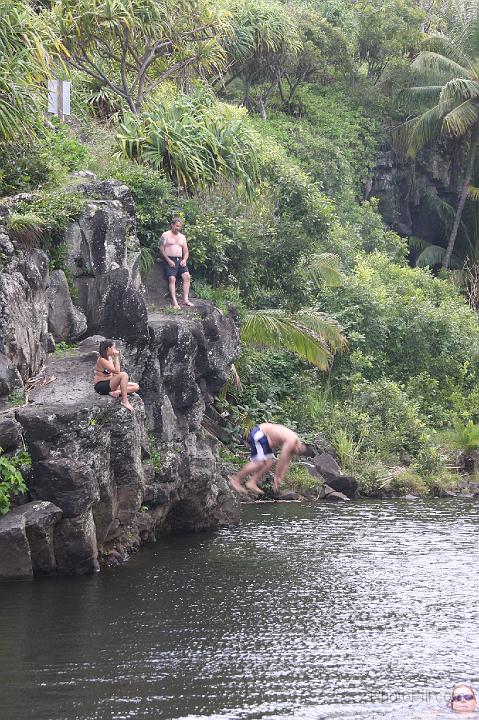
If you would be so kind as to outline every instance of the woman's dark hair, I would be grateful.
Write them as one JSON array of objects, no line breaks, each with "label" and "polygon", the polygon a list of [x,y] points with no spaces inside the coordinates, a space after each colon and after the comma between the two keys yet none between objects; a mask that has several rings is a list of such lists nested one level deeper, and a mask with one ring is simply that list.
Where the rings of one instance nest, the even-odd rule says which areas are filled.
[{"label": "woman's dark hair", "polygon": [[107,355],[106,353],[107,349],[114,345],[115,341],[108,339],[104,339],[106,340],[101,341],[99,345],[99,353],[101,358],[107,359]]}]

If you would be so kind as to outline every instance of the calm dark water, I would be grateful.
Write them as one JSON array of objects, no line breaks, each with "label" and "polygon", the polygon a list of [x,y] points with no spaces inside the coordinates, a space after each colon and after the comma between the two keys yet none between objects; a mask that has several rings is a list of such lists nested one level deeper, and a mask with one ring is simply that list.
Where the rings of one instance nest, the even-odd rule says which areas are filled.
[{"label": "calm dark water", "polygon": [[88,578],[64,578],[0,585],[0,719],[5,720],[134,720],[295,718],[307,720],[333,718],[414,718],[427,708],[441,708],[446,690],[458,679],[467,679],[479,687],[479,503],[465,500],[415,501],[366,502],[334,505],[263,504],[244,508],[242,527],[213,534],[170,538],[137,554],[127,565]]}]

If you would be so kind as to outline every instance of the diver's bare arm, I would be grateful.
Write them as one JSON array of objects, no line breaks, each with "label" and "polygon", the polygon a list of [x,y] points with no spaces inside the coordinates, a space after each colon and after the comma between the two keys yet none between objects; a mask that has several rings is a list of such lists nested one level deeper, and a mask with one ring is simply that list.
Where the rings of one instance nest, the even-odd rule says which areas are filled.
[{"label": "diver's bare arm", "polygon": [[279,486],[287,472],[289,468],[291,461],[291,457],[293,453],[294,446],[295,442],[285,442],[282,447],[278,462],[276,467],[273,486],[274,490],[278,490]]}]

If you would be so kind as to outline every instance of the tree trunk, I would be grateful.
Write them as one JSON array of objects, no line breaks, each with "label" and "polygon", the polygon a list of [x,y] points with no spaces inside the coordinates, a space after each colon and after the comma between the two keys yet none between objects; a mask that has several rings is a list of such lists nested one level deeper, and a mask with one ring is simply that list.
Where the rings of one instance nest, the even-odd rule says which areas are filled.
[{"label": "tree trunk", "polygon": [[448,243],[442,266],[445,268],[449,267],[450,261],[454,248],[461,219],[469,189],[471,183],[476,155],[476,149],[479,133],[479,124],[475,124],[472,129],[466,168],[466,172],[455,217]]}]

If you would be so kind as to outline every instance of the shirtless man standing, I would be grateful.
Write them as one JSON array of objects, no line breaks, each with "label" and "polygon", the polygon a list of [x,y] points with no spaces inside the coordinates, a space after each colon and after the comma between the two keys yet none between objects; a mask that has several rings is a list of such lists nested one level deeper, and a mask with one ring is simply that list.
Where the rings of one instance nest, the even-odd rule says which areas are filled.
[{"label": "shirtless man standing", "polygon": [[188,306],[194,306],[189,300],[189,293],[191,277],[187,267],[187,261],[189,254],[187,243],[185,236],[180,232],[182,228],[182,221],[179,217],[174,217],[171,222],[170,230],[163,233],[160,239],[159,249],[161,255],[165,261],[165,275],[168,281],[169,291],[172,301],[173,308],[180,309],[176,295],[176,278],[182,275],[183,285],[183,303]]},{"label": "shirtless man standing", "polygon": [[[262,490],[258,487],[258,483],[264,474],[271,469],[275,461],[273,449],[281,447],[279,458],[275,471],[273,489],[277,491],[281,482],[286,474],[291,462],[292,455],[312,455],[311,448],[301,441],[296,433],[282,425],[270,423],[263,423],[254,427],[249,434],[249,442],[251,449],[251,460],[236,474],[229,478],[230,487],[239,493],[245,494],[249,490],[257,494],[263,494]],[[250,474],[251,478],[242,486],[240,482]]]}]

